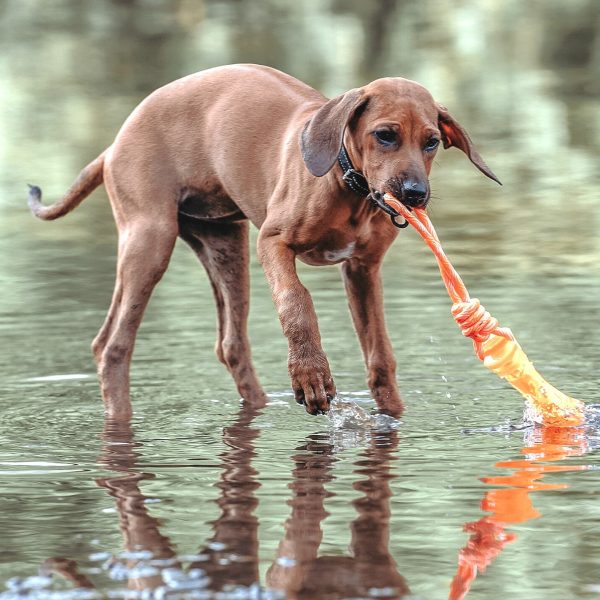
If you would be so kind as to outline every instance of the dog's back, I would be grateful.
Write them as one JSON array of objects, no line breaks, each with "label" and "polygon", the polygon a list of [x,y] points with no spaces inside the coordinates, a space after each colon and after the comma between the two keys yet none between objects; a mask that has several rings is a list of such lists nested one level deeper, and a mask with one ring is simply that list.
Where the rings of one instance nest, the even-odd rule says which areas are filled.
[{"label": "dog's back", "polygon": [[158,89],[142,102],[125,122],[107,156],[106,167],[117,181],[130,179],[132,172],[145,172],[167,184],[174,195],[190,190],[195,194],[228,195],[258,227],[264,219],[264,203],[277,184],[281,170],[265,167],[280,164],[288,151],[298,152],[298,133],[302,123],[302,115],[325,102],[325,98],[307,85],[283,73],[267,67],[252,65],[229,65],[187,76]]}]

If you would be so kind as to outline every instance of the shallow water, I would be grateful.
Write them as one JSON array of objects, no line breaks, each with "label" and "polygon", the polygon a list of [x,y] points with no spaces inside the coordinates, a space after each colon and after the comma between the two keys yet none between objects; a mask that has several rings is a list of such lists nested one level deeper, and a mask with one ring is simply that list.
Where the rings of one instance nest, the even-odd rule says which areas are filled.
[{"label": "shallow water", "polygon": [[[387,17],[361,3],[334,4],[310,2],[292,7],[281,3],[97,2],[10,0],[0,5],[0,163],[0,362],[3,378],[0,442],[0,581],[8,584],[0,598],[67,598],[78,586],[117,598],[138,589],[141,597],[240,597],[267,597],[265,588],[287,589],[289,598],[409,597],[434,599],[467,593],[469,598],[595,598],[600,592],[600,480],[597,425],[576,433],[518,427],[524,410],[521,397],[480,365],[454,324],[433,258],[414,232],[402,231],[385,262],[386,317],[398,363],[398,378],[407,408],[399,425],[377,430],[305,415],[288,390],[285,344],[260,266],[253,262],[250,330],[256,366],[269,397],[268,406],[256,411],[242,407],[230,379],[212,353],[215,315],[208,281],[183,244],[153,297],[139,334],[131,376],[135,413],[130,429],[104,422],[89,346],[108,308],[113,283],[116,239],[106,196],[100,190],[70,216],[54,223],[35,222],[25,210],[25,182],[40,184],[49,200],[60,195],[85,163],[105,148],[132,107],[150,90],[185,73],[224,62],[257,61],[285,69],[332,95],[387,73],[421,80],[462,121],[505,186],[501,188],[482,178],[456,150],[441,154],[432,179],[435,198],[430,212],[446,250],[471,291],[512,331],[542,374],[558,388],[589,403],[598,403],[600,284],[599,119],[597,3],[462,2],[399,2]],[[322,335],[341,397],[371,411],[359,348],[353,333],[337,268],[299,267],[316,304]]]}]

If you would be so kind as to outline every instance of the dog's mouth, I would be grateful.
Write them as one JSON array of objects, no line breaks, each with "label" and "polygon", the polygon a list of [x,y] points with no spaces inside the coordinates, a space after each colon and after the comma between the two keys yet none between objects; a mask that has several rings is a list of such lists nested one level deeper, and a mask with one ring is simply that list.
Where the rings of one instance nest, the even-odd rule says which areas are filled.
[{"label": "dog's mouth", "polygon": [[[376,190],[372,190],[369,196],[374,206],[379,208],[389,215],[392,222],[397,228],[406,228],[409,224],[407,220],[397,221],[396,219],[401,216],[395,209],[385,202],[383,193]],[[412,210],[410,206],[406,207]]]}]

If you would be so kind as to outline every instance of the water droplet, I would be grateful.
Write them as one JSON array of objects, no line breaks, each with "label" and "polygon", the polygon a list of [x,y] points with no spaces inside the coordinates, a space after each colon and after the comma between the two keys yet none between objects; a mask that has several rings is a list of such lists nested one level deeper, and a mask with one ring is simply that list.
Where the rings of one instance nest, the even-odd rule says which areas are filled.
[{"label": "water droplet", "polygon": [[97,552],[89,555],[89,560],[94,561],[104,561],[110,558],[111,554],[108,552]]},{"label": "water droplet", "polygon": [[224,543],[216,541],[215,541],[208,544],[208,548],[214,551],[220,551],[225,550],[226,546]]}]

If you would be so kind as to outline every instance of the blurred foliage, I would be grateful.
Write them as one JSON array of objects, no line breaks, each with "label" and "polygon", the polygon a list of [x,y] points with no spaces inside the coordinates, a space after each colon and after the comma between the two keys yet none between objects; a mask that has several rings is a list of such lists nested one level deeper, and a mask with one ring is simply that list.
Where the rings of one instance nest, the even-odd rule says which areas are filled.
[{"label": "blurred foliage", "polygon": [[[25,228],[46,239],[110,238],[112,230],[106,202],[88,202],[58,229],[32,221],[21,207],[25,181],[41,184],[49,201],[61,194],[86,162],[111,143],[118,128],[137,102],[158,86],[191,72],[231,62],[259,62],[283,69],[332,96],[381,76],[403,76],[421,81],[467,127],[481,151],[506,186],[497,190],[474,175],[458,152],[442,153],[431,179],[435,195],[442,200],[434,206],[449,227],[464,217],[461,205],[466,202],[473,218],[498,224],[486,232],[487,240],[505,240],[496,252],[513,252],[516,263],[526,267],[526,255],[575,255],[578,263],[597,264],[600,245],[593,233],[600,227],[598,151],[600,144],[600,3],[596,0],[460,0],[381,0],[373,3],[360,0],[225,0],[3,0],[0,4],[0,130],[0,211],[9,230]],[[542,207],[577,209],[561,215],[564,226],[559,234],[546,235],[547,226],[530,218],[543,219]],[[516,217],[520,223],[518,231],[506,227]],[[531,245],[531,236],[544,238]]]},{"label": "blurred foliage", "polygon": [[[475,172],[459,151],[442,152],[431,179],[436,198],[431,211],[449,254],[492,311],[535,349],[535,339],[547,363],[562,368],[561,375],[592,395],[599,349],[586,335],[598,316],[600,229],[600,2],[596,0],[211,0],[0,0],[0,334],[0,367],[6,379],[4,457],[17,463],[37,452],[45,461],[54,452],[63,463],[93,464],[101,401],[93,377],[80,384],[23,383],[31,376],[61,373],[93,373],[88,346],[107,309],[114,277],[115,233],[106,196],[101,190],[65,219],[49,225],[32,219],[25,206],[26,181],[43,186],[46,202],[59,197],[86,163],[109,145],[132,108],[153,89],[188,73],[230,62],[259,62],[279,68],[332,95],[382,76],[403,76],[421,81],[464,124],[505,187],[496,187]],[[142,329],[134,363],[134,382],[148,393],[137,392],[136,406],[148,421],[166,429],[155,434],[157,454],[171,448],[169,458],[190,453],[189,438],[163,443],[185,421],[193,439],[201,422],[217,445],[222,413],[232,413],[232,384],[212,355],[213,319],[211,291],[192,257],[178,249],[173,265],[155,294]],[[487,375],[463,374],[466,355],[447,313],[431,257],[402,239],[391,249],[385,272],[387,301],[395,348],[409,392],[425,390],[455,432],[454,400],[437,384],[447,372],[463,378],[453,388],[466,399],[483,386],[489,397],[487,423],[495,417],[497,389],[485,389]],[[414,493],[412,520],[405,520],[407,575],[433,587],[449,575],[431,557],[455,558],[460,523],[475,511],[480,493],[463,487],[458,502],[443,478],[462,468],[460,485],[487,472],[480,464],[496,451],[497,439],[487,435],[476,452],[455,455],[449,470],[447,437],[429,438],[432,407],[418,401],[418,451],[403,457],[402,471],[416,471],[403,493]],[[50,475],[45,489],[35,474],[8,481],[1,530],[7,542],[4,559],[29,570],[52,552],[67,552],[97,536],[118,547],[115,515],[97,513],[104,505],[88,474]],[[361,356],[348,319],[339,316],[344,299],[336,269],[301,270],[315,298],[325,345],[342,386],[355,390],[363,386]],[[597,584],[598,547],[590,521],[598,517],[574,501],[569,507],[582,521],[561,519],[546,529],[559,540],[571,535],[568,560],[557,543],[542,545],[545,561],[532,549],[504,579],[520,587],[531,563],[529,585],[535,586],[539,564],[583,571],[578,580]],[[272,390],[286,387],[285,346],[262,275],[253,262],[253,310],[251,324],[258,370]],[[189,524],[164,509],[170,525],[191,537],[211,528],[198,514],[198,505],[209,505],[217,472],[197,475],[192,485],[157,479],[157,495],[174,495]],[[268,451],[259,472],[267,474],[264,501],[265,534],[274,548],[285,509],[282,493],[287,450]],[[209,407],[206,420],[193,409],[198,398]],[[286,448],[288,412],[282,412],[280,432]],[[332,528],[348,518],[344,505]],[[61,489],[70,500],[61,504],[55,499]],[[440,496],[427,508],[432,489]],[[579,501],[585,494],[576,489],[571,497]],[[88,418],[79,431],[82,413]],[[272,454],[279,463],[273,472]]]}]

